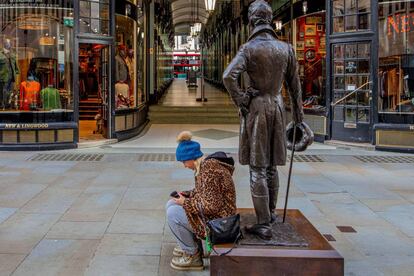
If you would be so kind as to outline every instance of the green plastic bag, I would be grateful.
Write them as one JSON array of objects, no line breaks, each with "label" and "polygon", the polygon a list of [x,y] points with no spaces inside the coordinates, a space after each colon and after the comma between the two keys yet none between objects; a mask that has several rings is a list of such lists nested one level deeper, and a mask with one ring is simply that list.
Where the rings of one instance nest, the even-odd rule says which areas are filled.
[{"label": "green plastic bag", "polygon": [[212,251],[212,244],[209,237],[208,229],[206,228],[205,227],[206,239],[205,241],[206,245],[206,250],[208,254]]}]

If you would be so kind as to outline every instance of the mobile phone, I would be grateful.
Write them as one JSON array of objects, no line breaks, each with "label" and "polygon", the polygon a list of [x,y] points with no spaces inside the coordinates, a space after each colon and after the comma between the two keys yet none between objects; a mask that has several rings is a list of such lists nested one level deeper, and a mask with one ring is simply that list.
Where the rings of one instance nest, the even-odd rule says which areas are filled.
[{"label": "mobile phone", "polygon": [[179,198],[180,197],[177,191],[174,191],[169,195],[174,198]]}]

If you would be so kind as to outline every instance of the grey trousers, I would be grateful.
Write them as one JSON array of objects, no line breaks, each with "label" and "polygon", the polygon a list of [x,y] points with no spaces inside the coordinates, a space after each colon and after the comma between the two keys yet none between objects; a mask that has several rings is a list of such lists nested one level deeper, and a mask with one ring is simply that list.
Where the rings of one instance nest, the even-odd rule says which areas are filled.
[{"label": "grey trousers", "polygon": [[271,213],[275,212],[277,200],[279,188],[279,182],[277,166],[264,168],[260,167],[256,167],[250,166],[250,183],[251,193],[257,219],[257,224],[266,224],[270,223],[271,217]]},{"label": "grey trousers", "polygon": [[197,239],[194,233],[190,224],[189,223],[183,207],[175,203],[173,200],[169,200],[166,205],[166,212],[167,222],[180,247],[186,254],[193,255],[198,252],[198,246]]}]

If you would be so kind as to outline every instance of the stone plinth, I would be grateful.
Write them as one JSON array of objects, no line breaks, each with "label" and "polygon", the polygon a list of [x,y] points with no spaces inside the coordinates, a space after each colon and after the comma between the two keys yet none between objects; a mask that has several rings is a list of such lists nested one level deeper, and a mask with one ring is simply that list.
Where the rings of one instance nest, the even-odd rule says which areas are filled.
[{"label": "stone plinth", "polygon": [[[297,243],[286,242],[279,239],[278,244],[284,244],[276,246],[268,243],[261,245],[257,244],[251,245],[241,243],[228,254],[224,256],[220,256],[212,251],[210,258],[210,267],[211,275],[275,275],[344,275],[344,259],[305,217],[299,210],[288,210],[286,221],[289,225],[296,233],[287,236],[303,242]],[[242,219],[242,224],[248,220],[255,211],[252,209],[239,209]],[[216,246],[215,249],[219,254],[227,251],[233,245],[228,244]],[[282,217],[282,210],[278,210],[279,217]]]}]

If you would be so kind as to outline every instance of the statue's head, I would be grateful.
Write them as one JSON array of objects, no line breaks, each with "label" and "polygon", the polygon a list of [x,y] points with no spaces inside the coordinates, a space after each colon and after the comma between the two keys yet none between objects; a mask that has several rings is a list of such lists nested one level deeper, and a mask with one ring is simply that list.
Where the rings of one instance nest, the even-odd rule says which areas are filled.
[{"label": "statue's head", "polygon": [[259,25],[266,24],[271,24],[272,18],[272,10],[269,4],[264,0],[256,0],[250,5],[248,13],[248,17],[249,19],[250,25],[254,27]]}]

